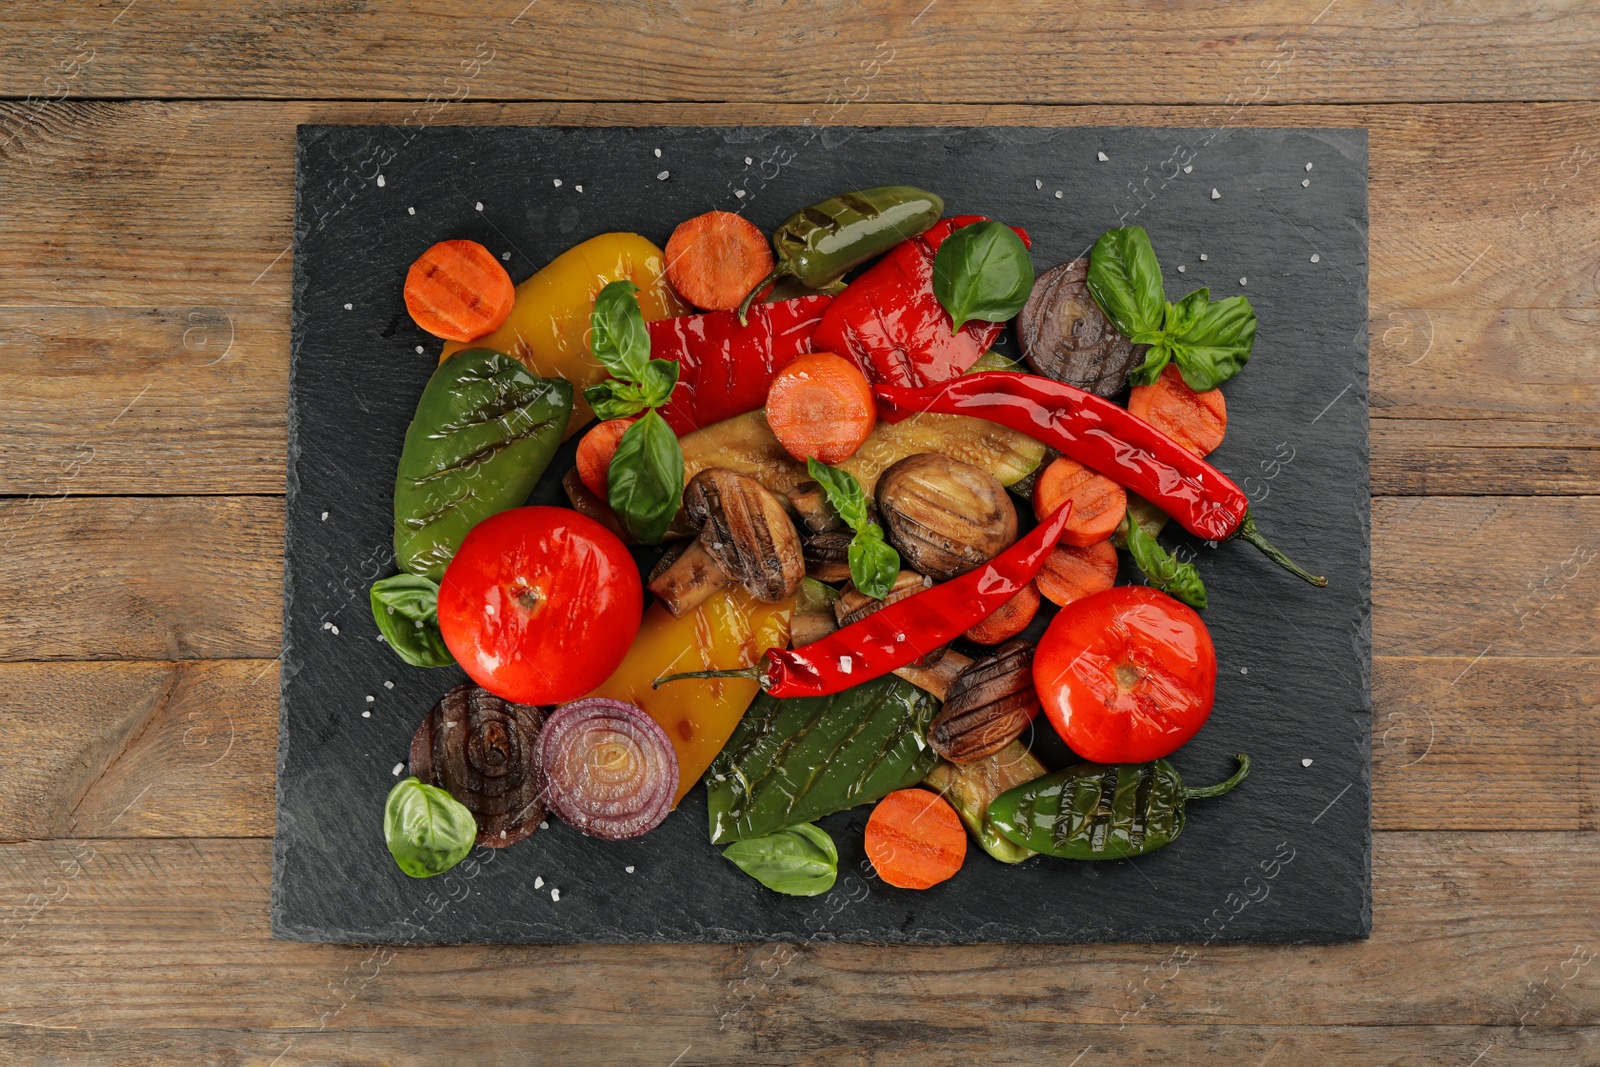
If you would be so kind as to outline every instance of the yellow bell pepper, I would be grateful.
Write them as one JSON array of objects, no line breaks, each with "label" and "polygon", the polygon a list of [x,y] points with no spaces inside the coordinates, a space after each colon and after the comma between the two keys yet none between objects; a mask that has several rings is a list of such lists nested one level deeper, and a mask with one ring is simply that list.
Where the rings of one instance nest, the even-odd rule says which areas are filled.
[{"label": "yellow bell pepper", "polygon": [[604,286],[616,280],[630,280],[639,286],[638,300],[646,322],[688,314],[691,310],[670,288],[665,277],[664,252],[639,234],[618,232],[599,235],[568,249],[517,287],[513,311],[501,329],[469,342],[446,342],[440,361],[461,349],[487,347],[518,358],[538,376],[564,378],[574,384],[574,406],[565,436],[572,436],[589,422],[593,415],[581,391],[605,378],[607,373],[591,352],[587,343],[594,300]]},{"label": "yellow bell pepper", "polygon": [[759,602],[741,587],[731,586],[711,596],[696,611],[675,619],[659,602],[649,607],[634,643],[614,674],[592,693],[638,705],[663,728],[677,751],[680,777],[674,807],[699,780],[759,692],[758,683],[752,679],[689,679],[652,689],[652,682],[662,675],[684,671],[719,670],[753,666],[768,649],[787,645],[794,598],[775,604]]}]

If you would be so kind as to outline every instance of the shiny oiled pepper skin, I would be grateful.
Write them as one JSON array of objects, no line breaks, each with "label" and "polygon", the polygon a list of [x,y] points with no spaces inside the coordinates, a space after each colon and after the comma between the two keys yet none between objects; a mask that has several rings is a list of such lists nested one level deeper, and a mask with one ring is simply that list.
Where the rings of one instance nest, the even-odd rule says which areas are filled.
[{"label": "shiny oiled pepper skin", "polygon": [[1185,787],[1176,769],[1167,761],[1114,765],[1083,763],[1042,777],[1001,794],[989,806],[989,822],[1006,837],[1017,844],[1052,857],[1076,860],[1117,860],[1145,854],[1168,844],[1179,836],[1186,823],[1186,802],[1190,799],[1219,796],[1231,790],[1248,775],[1250,759],[1242,753],[1237,757],[1240,766],[1233,776],[1218,785],[1196,789]]},{"label": "shiny oiled pepper skin", "polygon": [[772,236],[776,265],[772,273],[755,287],[737,312],[743,320],[752,300],[781,278],[793,278],[808,289],[830,291],[847,272],[935,225],[943,211],[943,200],[935,194],[909,186],[883,186],[840,194],[802,209],[779,226]]},{"label": "shiny oiled pepper skin", "polygon": [[638,233],[599,234],[567,250],[518,286],[511,316],[497,331],[468,343],[447,342],[442,359],[467,347],[490,347],[519,359],[539,376],[564,378],[574,385],[574,409],[566,435],[574,434],[591,420],[593,414],[583,396],[583,389],[604,379],[608,373],[590,352],[587,341],[595,297],[610,281],[629,280],[637,284],[639,306],[647,322],[686,314],[691,310],[673,291],[666,282],[664,252]]},{"label": "shiny oiled pepper skin", "polygon": [[777,372],[798,356],[814,351],[813,336],[831,297],[819,295],[757,305],[749,310],[747,323],[742,325],[734,312],[714,312],[653,321],[648,324],[652,358],[676,360],[681,370],[671,401],[658,411],[679,436],[718,422],[762,408],[769,387]]},{"label": "shiny oiled pepper skin", "polygon": [[712,595],[694,611],[676,619],[659,603],[651,604],[636,638],[617,670],[590,695],[615,698],[639,706],[663,728],[678,754],[679,784],[674,805],[695,785],[727,740],[760,690],[755,680],[740,678],[704,679],[653,689],[651,683],[664,672],[692,667],[707,669],[738,668],[756,663],[764,652],[787,644],[794,599],[774,604],[759,602],[740,586],[731,586]]},{"label": "shiny oiled pepper skin", "polygon": [[[952,333],[952,320],[933,292],[933,264],[939,248],[954,231],[987,218],[983,216],[959,216],[942,220],[920,235],[900,244],[851,282],[829,307],[813,339],[818,349],[851,358],[870,382],[914,388],[948,380],[966,372],[998,338],[1004,323],[973,320]],[[1012,227],[1027,245],[1031,241],[1024,230]]]}]

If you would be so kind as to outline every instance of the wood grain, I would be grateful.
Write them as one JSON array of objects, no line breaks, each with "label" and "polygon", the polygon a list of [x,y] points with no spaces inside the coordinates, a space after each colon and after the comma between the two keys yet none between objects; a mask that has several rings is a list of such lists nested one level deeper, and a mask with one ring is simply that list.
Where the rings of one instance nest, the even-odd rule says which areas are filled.
[{"label": "wood grain", "polygon": [[[285,481],[289,312],[282,307],[94,308],[0,309],[0,493],[50,495],[282,493]],[[1507,311],[1406,309],[1373,318],[1371,330],[1372,485],[1377,495],[1522,494],[1600,493],[1600,361],[1594,358],[1600,313],[1590,310],[1530,309]]]},{"label": "wood grain", "polygon": [[[0,660],[276,658],[280,651],[283,499],[263,497],[82,498],[55,496],[0,501],[0,586],[12,592],[0,605]],[[1563,656],[1596,654],[1600,607],[1595,584],[1600,570],[1600,497],[1417,497],[1376,499],[1372,509],[1374,652],[1391,656]],[[351,599],[349,610],[359,617],[366,606]]]},{"label": "wood grain", "polygon": [[616,1025],[501,1022],[494,1026],[297,1029],[54,1029],[0,1024],[0,1054],[23,1062],[73,1066],[114,1062],[120,1067],[156,1067],[195,1062],[278,1067],[336,1063],[344,1067],[433,1067],[444,1062],[480,1067],[527,1067],[559,1055],[562,1067],[612,1067],[620,1061],[665,1064],[679,1054],[678,1067],[705,1065],[832,1067],[837,1064],[922,1067],[931,1062],[977,1062],[989,1067],[1036,1067],[1041,1062],[1066,1064],[1079,1055],[1078,1067],[1156,1063],[1392,1065],[1411,1067],[1462,1067],[1486,1049],[1512,1063],[1582,1067],[1600,1058],[1600,1027],[1167,1025],[1126,1027],[1041,1020],[1009,1027],[975,1026],[941,1037],[937,1045],[891,1023],[825,1029],[820,1042],[814,1032],[753,1036],[678,1019],[653,1026],[647,1036]]},{"label": "wood grain", "polygon": [[1038,0],[995,7],[979,0],[828,2],[730,7],[704,0],[667,4],[580,0],[553,6],[506,0],[460,10],[343,4],[306,7],[277,0],[243,9],[188,0],[123,9],[122,3],[88,6],[50,0],[10,15],[10,59],[0,87],[5,96],[70,92],[75,96],[449,98],[463,92],[480,99],[819,101],[836,97],[905,102],[1005,101],[1207,103],[1314,101],[1593,99],[1600,80],[1600,17],[1587,5],[1542,5],[1516,0],[1479,0],[1465,8],[1435,0],[1398,7],[1378,0],[1346,0],[1336,6],[1278,0],[1249,5],[1186,4],[1181,16],[1129,0],[1082,10]]},{"label": "wood grain", "polygon": [[[1370,132],[1370,299],[1379,316],[1401,308],[1585,308],[1600,300],[1600,184],[1592,180],[1600,154],[1600,108],[1584,104],[1244,108],[946,106],[854,104],[840,109],[784,105],[457,104],[419,120],[406,105],[323,102],[69,102],[56,106],[33,135],[0,149],[0,167],[10,199],[7,240],[0,248],[0,306],[113,305],[180,308],[288,304],[295,124],[319,122],[392,124],[373,146],[403,151],[406,124],[792,124],[987,125],[1366,126]],[[352,167],[352,196],[393,196]],[[1191,181],[1206,181],[1205,150],[1200,150]],[[19,105],[5,104],[0,119],[18,120]]]},{"label": "wood grain", "polygon": [[[149,837],[269,837],[274,829],[273,790],[278,720],[278,667],[272,660],[0,664],[0,714],[9,726],[0,736],[0,763],[11,787],[0,794],[0,840]],[[1490,656],[1475,664],[1467,657],[1379,657],[1374,661],[1373,820],[1379,830],[1593,830],[1600,805],[1599,747],[1593,728],[1600,663],[1590,658],[1542,659]]]},{"label": "wood grain", "polygon": [[566,1027],[611,1049],[616,1062],[667,1063],[689,1043],[741,1040],[785,1063],[784,1052],[845,1055],[867,1039],[932,1053],[948,1042],[1062,1040],[1062,1025],[1127,1026],[1421,1025],[1591,1026],[1600,1008],[1600,963],[1574,960],[1574,945],[1595,948],[1593,917],[1600,908],[1600,849],[1593,834],[1385,834],[1375,840],[1373,938],[1342,946],[1194,946],[1188,959],[1161,945],[923,947],[813,944],[805,946],[476,946],[424,949],[321,946],[268,940],[269,842],[252,840],[33,842],[0,846],[0,899],[15,902],[5,914],[7,966],[0,978],[5,1023],[78,1028],[139,1027],[361,1029],[391,1025],[488,1028],[527,1024],[536,1010],[545,1054],[560,1062]]}]

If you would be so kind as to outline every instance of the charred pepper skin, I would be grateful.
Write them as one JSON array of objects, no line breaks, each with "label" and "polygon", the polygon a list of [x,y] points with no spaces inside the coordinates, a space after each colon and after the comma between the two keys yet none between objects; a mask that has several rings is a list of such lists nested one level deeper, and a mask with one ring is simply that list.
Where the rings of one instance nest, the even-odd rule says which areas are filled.
[{"label": "charred pepper skin", "polygon": [[840,194],[803,209],[781,224],[772,237],[777,266],[748,294],[736,313],[743,323],[753,301],[780,278],[791,277],[810,290],[828,290],[849,271],[934,225],[943,213],[943,200],[937,195],[914,187],[897,185],[877,187]]},{"label": "charred pepper skin", "polygon": [[1126,859],[1160,849],[1178,837],[1186,823],[1187,800],[1219,796],[1232,790],[1249,774],[1250,758],[1242,753],[1237,755],[1239,767],[1232,777],[1212,787],[1186,788],[1176,769],[1166,759],[1139,764],[1081,764],[1042,777],[1001,794],[989,805],[988,821],[1011,842],[1055,858],[1088,861]]},{"label": "charred pepper skin", "polygon": [[1193,535],[1220,542],[1238,537],[1255,545],[1282,567],[1311,584],[1325,587],[1328,579],[1307,573],[1264,539],[1257,530],[1245,492],[1222,472],[1118,405],[1063,382],[1018,372],[993,371],[972,374],[920,389],[875,385],[881,419],[893,423],[924,411],[975,416],[1026,433],[1154,503]]}]

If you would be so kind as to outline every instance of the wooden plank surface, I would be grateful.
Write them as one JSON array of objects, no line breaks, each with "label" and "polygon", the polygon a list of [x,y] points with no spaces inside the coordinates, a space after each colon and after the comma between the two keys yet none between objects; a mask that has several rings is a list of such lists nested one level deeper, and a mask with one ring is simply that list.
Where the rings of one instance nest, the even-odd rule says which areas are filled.
[{"label": "wooden plank surface", "polygon": [[674,3],[577,0],[555,5],[503,0],[467,7],[302,5],[276,0],[243,8],[185,0],[155,5],[44,0],[9,15],[11,62],[0,80],[3,95],[268,97],[517,99],[812,102],[834,97],[891,101],[1206,102],[1593,99],[1600,80],[1600,17],[1590,5],[1481,0],[1463,5],[1434,0],[1397,6],[1380,0],[1265,0],[1247,5],[1200,3],[1173,9],[1124,0],[1088,8],[1038,1],[997,5],[976,0],[880,0],[732,6],[701,0]]},{"label": "wooden plank surface", "polygon": [[[1573,955],[1577,944],[1596,956],[1594,916],[1600,913],[1600,853],[1593,834],[1467,833],[1380,833],[1375,841],[1373,935],[1369,942],[1337,946],[1190,946],[1185,957],[1161,945],[1020,946],[722,945],[372,947],[273,942],[267,937],[269,842],[262,840],[53,841],[0,845],[0,896],[19,903],[6,913],[6,1003],[0,1023],[24,1021],[47,1027],[366,1028],[396,1024],[450,1028],[543,1023],[546,1062],[563,1063],[560,1032],[567,1027],[610,1027],[606,1045],[621,1062],[666,1063],[688,1043],[712,1042],[696,1063],[714,1053],[719,1032],[769,1050],[844,1050],[867,1035],[921,1049],[1059,1039],[1064,1024],[1151,1029],[1174,1025],[1308,1025],[1593,1026],[1600,1007],[1599,959]],[[473,896],[440,892],[438,906],[483,906]]]}]

